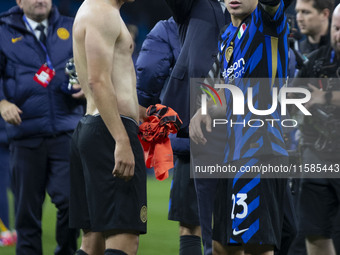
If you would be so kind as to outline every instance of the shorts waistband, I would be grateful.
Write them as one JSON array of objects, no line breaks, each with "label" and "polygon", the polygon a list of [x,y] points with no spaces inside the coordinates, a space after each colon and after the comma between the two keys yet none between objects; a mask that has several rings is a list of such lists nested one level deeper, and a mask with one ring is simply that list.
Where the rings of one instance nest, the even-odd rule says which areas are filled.
[{"label": "shorts waistband", "polygon": [[[85,115],[81,120],[82,123],[94,123],[99,121],[103,121],[100,114],[97,114],[93,115]],[[139,126],[135,119],[132,118],[124,115],[120,115],[121,119],[125,119],[133,122],[137,127]]]}]

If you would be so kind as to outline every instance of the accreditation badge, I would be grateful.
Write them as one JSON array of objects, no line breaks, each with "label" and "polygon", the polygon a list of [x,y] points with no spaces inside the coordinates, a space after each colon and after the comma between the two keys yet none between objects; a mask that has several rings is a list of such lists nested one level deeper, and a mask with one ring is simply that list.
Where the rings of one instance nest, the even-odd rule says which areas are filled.
[{"label": "accreditation badge", "polygon": [[46,88],[55,75],[55,71],[51,69],[46,65],[48,64],[43,64],[40,68],[36,74],[35,74],[33,79],[42,86]]}]

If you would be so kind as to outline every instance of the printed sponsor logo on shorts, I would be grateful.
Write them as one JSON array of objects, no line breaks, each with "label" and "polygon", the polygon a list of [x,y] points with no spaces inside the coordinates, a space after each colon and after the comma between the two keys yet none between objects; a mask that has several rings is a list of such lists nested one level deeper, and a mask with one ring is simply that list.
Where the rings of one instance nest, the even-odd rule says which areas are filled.
[{"label": "printed sponsor logo on shorts", "polygon": [[143,205],[140,211],[140,218],[143,223],[146,223],[147,221],[147,208],[144,204],[144,207]]}]

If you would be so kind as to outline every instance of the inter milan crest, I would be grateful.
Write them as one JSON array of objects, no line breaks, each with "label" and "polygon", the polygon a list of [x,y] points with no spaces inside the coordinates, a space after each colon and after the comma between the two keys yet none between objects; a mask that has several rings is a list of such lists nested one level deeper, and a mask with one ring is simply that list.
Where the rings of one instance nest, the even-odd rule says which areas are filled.
[{"label": "inter milan crest", "polygon": [[225,54],[225,58],[228,63],[229,63],[231,57],[233,52],[233,42],[231,42],[229,47],[226,49]]}]

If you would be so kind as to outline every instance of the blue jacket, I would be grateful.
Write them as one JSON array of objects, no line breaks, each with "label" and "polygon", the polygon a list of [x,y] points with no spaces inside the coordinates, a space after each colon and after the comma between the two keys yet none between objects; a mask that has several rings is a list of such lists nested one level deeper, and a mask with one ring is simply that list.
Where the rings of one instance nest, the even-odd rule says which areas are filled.
[{"label": "blue jacket", "polygon": [[180,43],[177,29],[178,29],[177,25],[172,16],[170,19],[158,22],[147,36],[143,44],[136,63],[137,79],[137,88],[139,104],[145,107],[156,104],[161,102],[161,93],[165,86],[172,69],[176,62],[180,52]]},{"label": "blue jacket", "polygon": [[49,24],[46,44],[51,61],[56,72],[55,76],[46,89],[33,80],[35,74],[46,61],[46,55],[38,41],[33,33],[27,29],[23,20],[23,11],[17,6],[12,8],[7,12],[0,15],[0,100],[5,99],[17,105],[23,112],[20,116],[22,120],[22,124],[17,126],[6,123],[6,128],[9,139],[21,139],[54,135],[66,132],[71,131],[75,128],[84,111],[83,102],[72,98],[71,95],[64,94],[60,88],[68,82],[68,78],[64,71],[66,62],[73,56],[72,49],[72,31],[73,19],[60,15],[54,6],[48,20]]},{"label": "blue jacket", "polygon": [[[5,128],[5,122],[0,115],[0,146],[8,146],[8,141],[7,134]],[[1,84],[1,80],[0,78],[0,82]]]},{"label": "blue jacket", "polygon": [[5,122],[1,117],[0,115],[0,146],[5,145],[7,146],[8,142],[7,135],[5,128]]},{"label": "blue jacket", "polygon": [[[177,23],[171,18],[164,21],[159,21],[147,36],[143,44],[136,63],[137,79],[137,91],[139,104],[145,107],[159,103],[162,103],[161,93],[165,88],[172,69],[176,62],[179,55],[181,46],[179,40]],[[189,155],[189,149],[190,147],[188,138],[177,138],[176,135],[170,134],[171,143],[174,154],[179,155]]]}]

